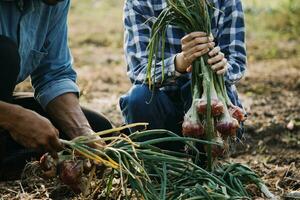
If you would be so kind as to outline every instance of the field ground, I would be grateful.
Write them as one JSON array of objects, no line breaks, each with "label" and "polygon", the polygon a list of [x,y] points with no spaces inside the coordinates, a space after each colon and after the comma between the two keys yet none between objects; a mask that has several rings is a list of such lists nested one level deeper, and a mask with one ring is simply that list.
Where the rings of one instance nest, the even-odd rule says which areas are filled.
[{"label": "field ground", "polygon": [[[248,164],[260,174],[272,191],[281,197],[291,191],[300,191],[300,58],[299,39],[294,39],[285,33],[268,26],[268,23],[273,23],[273,10],[278,8],[280,2],[271,0],[263,1],[246,1],[247,20],[247,44],[249,56],[249,66],[245,78],[239,83],[238,88],[249,114],[249,118],[246,124],[246,139],[243,145],[238,146],[237,152],[233,154],[231,160]],[[105,114],[117,126],[123,123],[118,104],[118,98],[130,88],[130,84],[126,75],[126,67],[124,61],[122,46],[122,1],[118,0],[105,1],[101,0],[88,0],[84,1],[73,0],[70,18],[70,43],[79,77],[79,84],[82,90],[81,100],[82,104]],[[50,183],[36,183],[33,190],[23,189],[18,181],[13,183],[0,183],[0,193],[2,199],[39,198],[48,198],[55,185]],[[18,90],[30,90],[28,82],[19,86]],[[267,4],[268,9],[264,9]]]}]

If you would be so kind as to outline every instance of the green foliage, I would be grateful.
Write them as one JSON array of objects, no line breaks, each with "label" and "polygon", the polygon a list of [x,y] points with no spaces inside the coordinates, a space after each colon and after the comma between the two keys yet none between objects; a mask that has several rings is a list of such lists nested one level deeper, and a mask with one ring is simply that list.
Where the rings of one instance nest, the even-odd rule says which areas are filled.
[{"label": "green foliage", "polygon": [[299,38],[300,30],[300,1],[298,0],[289,0],[283,2],[280,7],[275,10],[269,25],[273,30],[279,31],[283,34],[290,39],[297,39]]},{"label": "green foliage", "polygon": [[296,0],[267,0],[263,1],[259,0],[243,1],[244,5],[247,33],[247,45],[249,61],[268,59],[278,59],[295,57],[299,56],[300,52],[299,39],[298,35],[300,34],[300,20],[299,16],[300,10],[300,2]]}]

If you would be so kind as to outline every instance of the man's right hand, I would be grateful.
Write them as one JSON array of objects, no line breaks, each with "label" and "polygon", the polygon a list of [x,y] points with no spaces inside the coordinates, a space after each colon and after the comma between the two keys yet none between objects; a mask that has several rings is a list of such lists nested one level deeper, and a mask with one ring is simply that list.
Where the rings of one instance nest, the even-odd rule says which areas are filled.
[{"label": "man's right hand", "polygon": [[183,73],[191,71],[191,66],[194,60],[195,60],[199,57],[209,52],[209,51],[215,47],[214,38],[211,36],[207,35],[207,33],[201,32],[193,32],[181,38],[182,52],[178,54],[177,54],[175,62],[176,70],[181,73]]},{"label": "man's right hand", "polygon": [[13,105],[9,105],[11,111],[5,116],[5,121],[1,120],[2,127],[9,131],[12,138],[17,142],[27,148],[36,149],[42,151],[46,151],[52,153],[56,152],[62,149],[62,145],[59,140],[59,131],[53,126],[49,120],[33,111],[17,106]]}]

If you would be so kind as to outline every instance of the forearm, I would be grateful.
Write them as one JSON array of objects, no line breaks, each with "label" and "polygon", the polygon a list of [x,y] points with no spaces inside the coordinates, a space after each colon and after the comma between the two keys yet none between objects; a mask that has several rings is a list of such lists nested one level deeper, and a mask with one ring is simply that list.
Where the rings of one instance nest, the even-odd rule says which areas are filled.
[{"label": "forearm", "polygon": [[64,133],[71,138],[71,139],[81,135],[90,134],[91,132],[91,128],[79,104],[79,101],[76,95],[72,93],[67,93],[57,97],[53,100],[47,105],[46,110],[50,117],[58,128]]},{"label": "forearm", "polygon": [[[158,86],[162,84],[164,82],[166,82],[171,79],[174,79],[175,73],[175,65],[174,61],[175,59],[175,55],[169,57],[164,60],[164,68],[162,62],[163,61],[158,62],[155,67],[156,68],[152,67],[151,74],[152,85],[155,82]],[[147,71],[148,63],[148,58],[139,58],[135,57],[134,59],[127,59],[128,67],[129,71],[128,72],[130,79],[135,83],[148,83]],[[153,64],[154,66],[154,61]]]},{"label": "forearm", "polygon": [[14,116],[14,114],[19,112],[20,107],[12,104],[6,103],[2,101],[0,101],[0,127],[5,128],[6,128],[10,125],[12,121],[16,120]]},{"label": "forearm", "polygon": [[[219,32],[220,38],[218,38],[218,43],[221,48],[221,50],[225,55],[225,56],[228,61],[228,69],[225,75],[225,80],[227,84],[234,84],[242,78],[245,72],[247,63],[247,57],[245,39],[245,29],[244,14],[242,6],[242,0],[238,0],[236,1],[226,1],[225,6],[226,8],[224,14],[224,22],[220,28],[219,26]],[[230,32],[227,31],[230,30]]]},{"label": "forearm", "polygon": [[[138,1],[125,1],[124,12],[124,46],[126,61],[128,65],[128,73],[132,82],[137,83],[144,83],[149,81],[149,73],[147,69],[148,67],[149,54],[148,47],[151,35],[151,29],[152,25],[151,20],[147,19],[149,15],[153,15],[154,10],[151,6],[138,3]],[[175,64],[174,66],[175,55],[172,55],[171,52],[166,51],[163,59],[159,55],[153,56],[152,65],[154,65],[151,71],[151,81],[159,86],[164,82],[174,78],[175,72]]]}]

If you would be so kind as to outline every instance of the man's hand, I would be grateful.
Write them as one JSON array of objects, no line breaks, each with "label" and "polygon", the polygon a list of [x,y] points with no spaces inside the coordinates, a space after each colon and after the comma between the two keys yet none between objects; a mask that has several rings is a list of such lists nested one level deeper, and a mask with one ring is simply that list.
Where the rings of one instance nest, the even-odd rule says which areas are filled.
[{"label": "man's hand", "polygon": [[203,32],[193,32],[183,37],[181,41],[182,45],[182,53],[177,54],[175,62],[176,70],[181,73],[190,72],[192,63],[199,57],[204,56],[207,52],[210,57],[208,60],[208,64],[210,64],[213,70],[218,74],[224,74],[227,70],[227,60],[222,52],[221,53],[220,47],[215,47],[214,39],[213,36],[209,36]]},{"label": "man's hand", "polygon": [[182,52],[178,54],[177,54],[175,62],[176,69],[177,71],[182,73],[186,72],[190,72],[192,63],[199,57],[204,55],[214,48],[215,44],[213,41],[215,39],[211,36],[210,36],[203,32],[194,32],[187,35],[181,39],[182,47]]},{"label": "man's hand", "polygon": [[225,74],[225,73],[227,70],[227,60],[224,55],[225,54],[221,52],[220,47],[215,47],[214,49],[209,52],[210,59],[208,59],[208,64],[210,64],[213,71],[214,70],[217,74],[221,75]]},{"label": "man's hand", "polygon": [[7,129],[14,140],[25,147],[53,153],[62,149],[62,145],[59,141],[59,136],[58,138],[59,133],[57,129],[53,126],[49,120],[34,112],[30,110],[14,105],[6,104],[6,108],[10,110],[5,117],[5,120],[1,120],[1,124],[3,128]]}]

